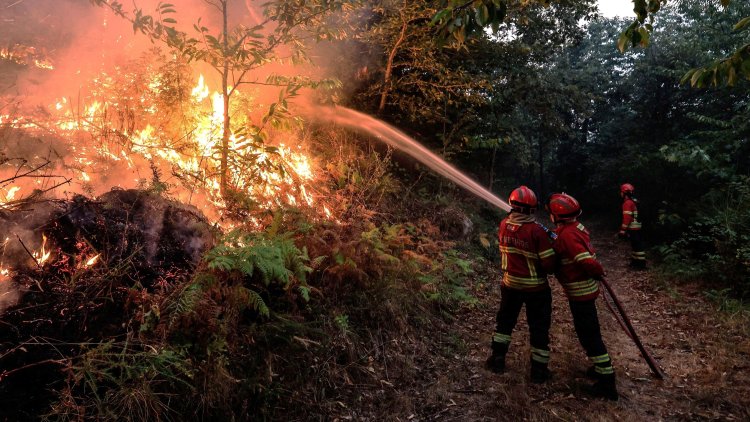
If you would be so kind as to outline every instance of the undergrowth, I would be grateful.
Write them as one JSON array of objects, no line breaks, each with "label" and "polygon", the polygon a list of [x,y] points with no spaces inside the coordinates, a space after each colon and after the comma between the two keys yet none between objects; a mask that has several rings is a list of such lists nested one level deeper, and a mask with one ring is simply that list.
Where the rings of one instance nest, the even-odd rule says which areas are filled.
[{"label": "undergrowth", "polygon": [[[463,347],[457,339],[439,339],[430,335],[437,325],[450,321],[459,309],[478,303],[471,293],[476,270],[458,242],[444,230],[465,225],[458,208],[439,215],[427,213],[436,207],[417,195],[398,197],[404,189],[391,175],[390,152],[358,147],[338,131],[309,135],[328,144],[321,153],[327,162],[325,189],[333,217],[327,219],[304,209],[280,209],[260,219],[262,225],[241,227],[220,237],[191,275],[149,283],[133,282],[125,265],[118,275],[118,285],[109,302],[121,321],[114,332],[102,338],[67,339],[67,352],[58,358],[56,393],[50,405],[38,410],[49,420],[249,420],[326,419],[349,410],[345,404],[374,408],[382,405],[354,386],[408,383],[419,377],[412,360],[416,350]],[[76,296],[83,305],[97,300],[101,290],[89,289]],[[89,279],[71,283],[62,278],[62,285],[74,287]]]}]

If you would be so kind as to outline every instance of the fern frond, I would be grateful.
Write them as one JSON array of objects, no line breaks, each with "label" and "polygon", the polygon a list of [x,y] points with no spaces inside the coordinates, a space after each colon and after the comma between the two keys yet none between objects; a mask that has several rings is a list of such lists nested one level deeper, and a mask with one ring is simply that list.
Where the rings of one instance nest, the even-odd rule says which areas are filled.
[{"label": "fern frond", "polygon": [[242,305],[246,306],[251,309],[257,312],[262,316],[267,317],[270,315],[269,309],[262,297],[256,292],[243,286],[236,286],[235,291],[237,295],[242,301]]}]

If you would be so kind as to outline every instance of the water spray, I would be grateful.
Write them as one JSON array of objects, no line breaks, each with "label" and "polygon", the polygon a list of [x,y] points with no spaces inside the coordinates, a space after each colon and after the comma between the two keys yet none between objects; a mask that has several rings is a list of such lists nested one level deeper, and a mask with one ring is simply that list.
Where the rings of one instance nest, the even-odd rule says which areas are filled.
[{"label": "water spray", "polygon": [[360,112],[344,107],[327,107],[315,108],[315,119],[331,121],[357,131],[365,132],[376,137],[391,146],[409,155],[420,162],[478,197],[507,212],[511,210],[511,206],[486,189],[419,143],[415,140],[394,127],[386,123]]}]

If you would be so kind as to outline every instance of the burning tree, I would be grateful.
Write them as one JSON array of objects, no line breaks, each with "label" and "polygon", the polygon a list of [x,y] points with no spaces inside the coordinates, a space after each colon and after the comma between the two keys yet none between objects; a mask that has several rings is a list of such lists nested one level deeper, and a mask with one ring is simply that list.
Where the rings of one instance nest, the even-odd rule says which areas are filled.
[{"label": "burning tree", "polygon": [[[221,142],[218,146],[220,187],[221,195],[226,199],[230,197],[228,189],[231,183],[236,189],[238,182],[231,176],[243,173],[243,169],[256,167],[263,164],[264,153],[241,154],[250,147],[268,154],[278,153],[277,149],[264,146],[267,125],[281,126],[289,119],[288,100],[297,95],[302,88],[333,87],[338,83],[329,79],[317,81],[307,77],[270,74],[262,81],[257,72],[272,62],[297,64],[308,62],[305,39],[328,40],[340,37],[341,33],[327,24],[330,15],[347,7],[352,2],[344,0],[332,1],[321,0],[302,2],[287,0],[269,2],[264,5],[264,18],[249,26],[242,24],[230,27],[230,0],[204,0],[221,15],[221,26],[214,31],[199,22],[193,26],[196,33],[194,37],[176,28],[177,21],[172,17],[177,12],[172,4],[160,2],[153,17],[137,7],[128,13],[120,2],[105,0],[91,0],[96,4],[110,9],[116,14],[132,22],[135,32],[139,31],[153,40],[164,43],[189,61],[205,62],[220,78],[220,110],[222,129]],[[236,129],[232,125],[231,103],[241,85],[275,86],[280,88],[278,102],[272,103],[260,122],[250,122]],[[237,153],[242,158],[232,163],[231,152]]]}]

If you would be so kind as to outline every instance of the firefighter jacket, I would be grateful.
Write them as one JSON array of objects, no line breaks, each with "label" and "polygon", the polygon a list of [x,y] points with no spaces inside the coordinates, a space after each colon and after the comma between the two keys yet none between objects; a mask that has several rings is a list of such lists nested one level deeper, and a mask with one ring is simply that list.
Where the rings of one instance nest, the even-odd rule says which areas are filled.
[{"label": "firefighter jacket", "polygon": [[532,216],[511,212],[511,214],[500,223],[498,232],[503,274],[502,284],[508,288],[525,291],[537,291],[548,289],[547,274],[554,271],[555,261],[554,252],[550,238],[541,226],[535,222]]},{"label": "firefighter jacket", "polygon": [[621,231],[632,230],[641,230],[641,224],[638,219],[638,212],[637,208],[636,203],[632,198],[626,197],[622,205],[622,214],[623,212],[622,224],[620,228]]},{"label": "firefighter jacket", "polygon": [[555,274],[570,301],[582,301],[595,299],[599,293],[598,280],[604,276],[604,269],[595,257],[595,251],[590,243],[589,231],[576,220],[559,224],[555,231],[558,236],[554,243],[554,248],[558,261]]}]

